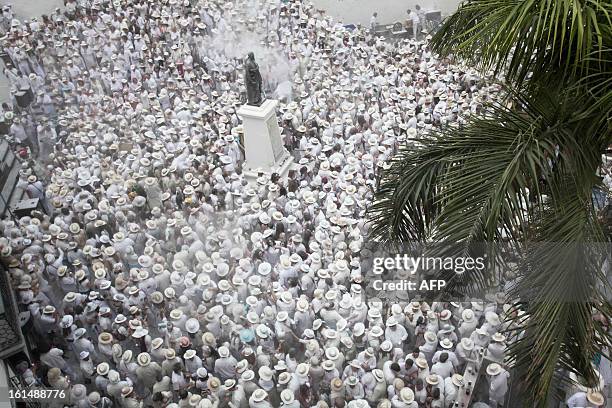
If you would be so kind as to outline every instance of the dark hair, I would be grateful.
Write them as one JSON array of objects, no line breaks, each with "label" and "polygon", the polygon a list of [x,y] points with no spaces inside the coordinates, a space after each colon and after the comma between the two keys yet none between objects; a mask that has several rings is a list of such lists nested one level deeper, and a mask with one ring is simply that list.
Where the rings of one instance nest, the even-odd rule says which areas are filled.
[{"label": "dark hair", "polygon": [[43,354],[49,352],[52,348],[53,346],[48,342],[46,338],[41,338],[41,340],[37,342],[38,352],[39,354]]},{"label": "dark hair", "polygon": [[400,367],[398,363],[392,363],[390,367],[393,371],[400,371]]},{"label": "dark hair", "polygon": [[186,399],[188,397],[188,393],[187,390],[183,390],[179,391],[179,398],[182,399]]},{"label": "dark hair", "polygon": [[409,368],[413,366],[414,362],[412,359],[408,358],[405,360],[405,364],[406,368]]},{"label": "dark hair", "polygon": [[439,361],[443,363],[447,361],[448,359],[448,354],[447,352],[443,352],[440,354]]}]

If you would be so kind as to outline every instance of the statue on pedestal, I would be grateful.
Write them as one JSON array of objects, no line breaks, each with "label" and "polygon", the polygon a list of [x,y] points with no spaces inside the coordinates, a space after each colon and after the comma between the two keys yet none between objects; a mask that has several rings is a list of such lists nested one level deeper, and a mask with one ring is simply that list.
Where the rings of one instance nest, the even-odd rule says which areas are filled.
[{"label": "statue on pedestal", "polygon": [[245,63],[245,82],[247,90],[247,105],[259,106],[263,103],[262,80],[258,65],[255,60],[254,53],[250,52]]}]

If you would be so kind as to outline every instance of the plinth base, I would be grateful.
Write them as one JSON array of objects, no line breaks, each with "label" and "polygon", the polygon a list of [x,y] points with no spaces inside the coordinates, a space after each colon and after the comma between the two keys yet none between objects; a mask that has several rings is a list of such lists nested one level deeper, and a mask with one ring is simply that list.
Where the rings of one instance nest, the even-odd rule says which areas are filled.
[{"label": "plinth base", "polygon": [[245,162],[243,168],[244,174],[248,180],[253,181],[262,173],[269,176],[273,173],[277,173],[282,177],[286,176],[293,163],[294,159],[285,148],[283,144],[276,114],[277,100],[265,100],[261,106],[244,105],[236,112],[243,122],[244,136]]},{"label": "plinth base", "polygon": [[294,157],[288,154],[285,160],[281,162],[276,166],[266,169],[261,169],[257,170],[246,168],[243,169],[243,174],[248,182],[255,182],[261,172],[268,178],[274,173],[280,174],[279,175],[282,180],[288,175],[289,170],[295,169]]}]

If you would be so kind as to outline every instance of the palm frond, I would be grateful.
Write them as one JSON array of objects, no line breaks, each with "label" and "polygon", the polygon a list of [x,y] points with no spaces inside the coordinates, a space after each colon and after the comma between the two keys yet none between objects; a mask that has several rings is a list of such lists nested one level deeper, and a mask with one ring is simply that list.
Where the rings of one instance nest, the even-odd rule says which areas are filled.
[{"label": "palm frond", "polygon": [[593,313],[600,313],[607,318],[611,318],[610,307],[601,290],[609,285],[601,271],[602,258],[609,255],[609,247],[601,243],[602,237],[590,200],[590,190],[574,176],[555,177],[557,185],[551,189],[554,195],[534,229],[534,238],[540,242],[530,245],[521,264],[521,273],[519,284],[510,292],[511,298],[521,298],[520,308],[529,319],[520,319],[518,340],[508,347],[511,363],[520,374],[523,387],[529,390],[530,406],[545,407],[551,394],[555,395],[569,381],[567,373],[571,372],[591,386],[597,385],[597,378],[591,362],[596,354],[611,344],[610,336],[593,318]]},{"label": "palm frond", "polygon": [[[574,86],[576,93],[585,92],[594,100],[589,105],[588,109],[584,110],[583,115],[588,116],[599,115],[600,121],[608,125],[608,134],[610,134],[609,128],[610,120],[612,120],[612,33],[608,34],[610,40],[606,41],[607,46],[599,52],[593,52],[588,58],[592,61],[589,71]],[[608,30],[612,31],[612,25]]]},{"label": "palm frond", "polygon": [[567,99],[554,90],[542,94],[538,99],[530,100],[524,95],[507,91],[513,95],[514,107],[499,104],[487,107],[483,116],[471,119],[466,126],[458,129],[450,128],[434,132],[421,139],[418,144],[405,146],[394,158],[379,187],[374,205],[370,209],[373,236],[384,242],[398,242],[412,240],[462,243],[487,242],[509,238],[516,243],[525,236],[530,214],[539,206],[540,183],[552,174],[551,165],[569,154],[576,160],[589,163],[595,153],[583,158],[582,141],[575,140],[573,130],[564,128],[566,123],[572,124],[572,117],[578,114],[574,100]]},{"label": "palm frond", "polygon": [[[513,104],[487,106],[483,117],[472,118],[465,127],[437,131],[402,149],[383,178],[369,214],[373,223],[371,233],[381,241],[391,243],[414,240],[459,243],[446,246],[455,255],[471,251],[476,243],[508,241],[519,256],[519,265],[523,273],[510,298],[523,300],[522,309],[529,318],[520,328],[523,336],[511,347],[512,362],[518,370],[535,407],[545,406],[550,391],[567,379],[562,370],[573,372],[590,382],[594,379],[590,358],[610,342],[610,336],[590,318],[594,310],[610,317],[609,305],[600,294],[601,287],[607,284],[598,269],[601,264],[594,244],[603,241],[591,203],[591,190],[599,183],[596,172],[609,136],[604,130],[605,126],[585,114],[587,94],[578,98],[574,91],[541,88],[537,92],[521,93],[508,90]],[[451,292],[460,288],[464,294],[490,284],[491,276],[474,273],[458,277],[443,276]],[[529,242],[551,242],[540,247]],[[493,252],[488,259],[498,260]]]},{"label": "palm frond", "polygon": [[[369,216],[372,222],[371,235],[386,244],[413,240],[451,243],[449,251],[470,252],[476,242],[497,243],[508,241],[516,252],[520,273],[517,285],[508,294],[523,315],[515,315],[513,338],[519,339],[510,346],[511,362],[517,370],[528,399],[527,406],[545,407],[553,391],[568,380],[567,372],[572,372],[592,386],[596,379],[591,361],[595,354],[612,345],[612,338],[592,316],[596,313],[612,319],[611,307],[602,294],[610,286],[601,272],[602,252],[599,243],[604,240],[592,203],[592,190],[600,184],[597,174],[602,154],[612,141],[612,1],[598,0],[467,0],[445,22],[432,41],[435,52],[479,69],[505,75],[509,100],[501,104],[486,107],[484,116],[470,119],[465,127],[437,131],[402,149],[383,176]],[[463,277],[456,284],[462,287],[482,287],[490,277],[471,274]]]},{"label": "palm frond", "polygon": [[485,70],[492,69],[497,73],[504,72],[507,78],[520,84],[528,78],[533,79],[538,76],[559,77],[579,76],[588,70],[593,61],[589,56],[604,49],[608,40],[609,28],[612,24],[612,6],[610,2],[597,0],[495,0],[470,0],[462,4],[457,11],[447,19],[432,39],[433,49],[445,56],[453,55],[465,62]]}]

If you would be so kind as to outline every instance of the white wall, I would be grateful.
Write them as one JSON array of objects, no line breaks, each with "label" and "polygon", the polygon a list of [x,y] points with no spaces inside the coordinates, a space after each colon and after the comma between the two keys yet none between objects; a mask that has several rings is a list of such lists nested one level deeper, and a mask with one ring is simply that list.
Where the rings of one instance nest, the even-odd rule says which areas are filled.
[{"label": "white wall", "polygon": [[374,11],[378,13],[378,19],[379,23],[387,24],[406,19],[406,10],[419,4],[423,10],[440,10],[444,16],[448,15],[455,11],[461,0],[410,0],[406,1],[400,0],[311,0],[317,8],[326,10],[328,14],[342,20],[346,24],[355,23],[360,23],[367,26]]}]

